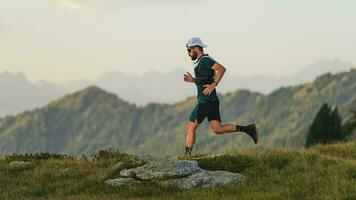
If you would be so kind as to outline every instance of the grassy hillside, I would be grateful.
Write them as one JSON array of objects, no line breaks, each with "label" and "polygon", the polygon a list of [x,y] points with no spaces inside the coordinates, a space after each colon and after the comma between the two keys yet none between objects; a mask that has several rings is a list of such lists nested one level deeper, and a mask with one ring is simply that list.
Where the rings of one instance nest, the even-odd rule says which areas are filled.
[{"label": "grassy hillside", "polygon": [[[52,102],[45,107],[25,112],[16,116],[10,116],[0,119],[0,154],[12,153],[43,152],[64,153],[78,155],[84,153],[89,154],[104,148],[112,148],[131,153],[174,154],[176,155],[184,151],[185,128],[189,115],[196,103],[195,96],[172,105],[152,103],[142,108],[124,101],[115,95],[107,92],[95,86],[92,86]],[[351,114],[348,109],[356,100],[356,68],[349,71],[336,74],[325,74],[319,77],[313,82],[295,86],[283,87],[267,95],[245,90],[240,90],[221,95],[221,114],[223,123],[247,124],[255,121],[261,134],[259,144],[255,145],[251,139],[244,134],[214,135],[211,130],[206,120],[198,129],[197,140],[195,150],[209,150],[220,152],[232,147],[238,147],[242,149],[272,147],[304,147],[305,136],[308,128],[320,106],[325,102],[332,106],[338,106],[342,118],[350,118]]]},{"label": "grassy hillside", "polygon": [[[197,155],[188,159],[196,159],[202,168],[212,170],[224,170],[242,173],[244,177],[241,182],[231,184],[225,187],[218,187],[211,189],[201,189],[183,190],[155,185],[129,186],[114,188],[103,183],[105,179],[117,177],[120,169],[135,167],[141,165],[133,155],[110,151],[101,151],[92,155],[94,159],[74,158],[70,156],[45,154],[39,155],[9,155],[0,160],[0,199],[52,199],[77,199],[188,199],[272,199],[356,199],[356,141],[352,142],[335,144],[323,146],[315,146],[306,150],[276,149],[253,150],[245,151],[234,149],[230,149],[226,154],[212,158],[202,155]],[[9,166],[9,162],[15,160],[26,160],[32,163],[25,167],[19,167]],[[124,165],[117,169],[113,169],[114,164],[122,160]]]}]

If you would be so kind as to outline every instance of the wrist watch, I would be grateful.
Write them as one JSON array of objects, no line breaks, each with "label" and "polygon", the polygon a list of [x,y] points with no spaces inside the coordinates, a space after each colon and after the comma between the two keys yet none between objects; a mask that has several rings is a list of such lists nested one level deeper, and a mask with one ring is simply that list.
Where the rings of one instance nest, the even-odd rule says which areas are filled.
[{"label": "wrist watch", "polygon": [[218,82],[214,80],[214,82],[212,82],[216,85],[214,86],[218,86]]}]

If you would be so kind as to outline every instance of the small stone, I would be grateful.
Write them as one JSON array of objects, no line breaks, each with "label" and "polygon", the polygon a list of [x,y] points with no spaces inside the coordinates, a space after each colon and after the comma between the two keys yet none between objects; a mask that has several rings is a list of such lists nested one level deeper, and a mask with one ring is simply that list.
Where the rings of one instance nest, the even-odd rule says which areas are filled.
[{"label": "small stone", "polygon": [[31,165],[31,162],[27,161],[13,161],[9,163],[9,166],[14,167],[22,167],[26,166]]},{"label": "small stone", "polygon": [[145,164],[143,160],[137,160],[139,161],[135,161],[134,164],[138,165],[142,165]]},{"label": "small stone", "polygon": [[139,184],[140,182],[132,178],[118,178],[116,179],[109,179],[104,182],[104,183],[115,187],[124,186]]},{"label": "small stone", "polygon": [[135,173],[134,169],[124,169],[120,171],[120,176],[128,178],[131,177],[135,177],[136,174]]}]

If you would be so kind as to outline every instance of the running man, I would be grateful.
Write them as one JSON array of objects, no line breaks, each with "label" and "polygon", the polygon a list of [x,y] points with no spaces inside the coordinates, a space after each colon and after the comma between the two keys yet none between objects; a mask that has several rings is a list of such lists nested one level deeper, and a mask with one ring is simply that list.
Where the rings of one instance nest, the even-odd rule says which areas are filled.
[{"label": "running man", "polygon": [[219,110],[219,99],[216,92],[216,87],[221,80],[226,70],[222,65],[217,62],[207,54],[204,53],[204,48],[208,45],[203,44],[200,38],[194,37],[188,40],[186,47],[189,55],[194,62],[193,64],[194,68],[195,78],[188,72],[184,76],[184,81],[187,82],[195,83],[197,87],[198,95],[197,94],[198,103],[190,115],[188,123],[186,127],[186,155],[190,155],[195,144],[196,130],[203,120],[207,117],[210,125],[215,134],[220,134],[236,132],[244,132],[253,138],[255,144],[258,142],[258,134],[256,126],[254,123],[247,126],[228,124],[222,125]]}]

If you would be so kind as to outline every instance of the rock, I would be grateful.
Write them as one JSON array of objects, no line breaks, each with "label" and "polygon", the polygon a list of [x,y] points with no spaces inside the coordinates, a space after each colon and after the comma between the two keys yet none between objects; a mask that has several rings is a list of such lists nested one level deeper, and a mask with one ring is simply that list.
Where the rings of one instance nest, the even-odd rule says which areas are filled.
[{"label": "rock", "polygon": [[31,162],[27,161],[11,161],[9,164],[9,166],[14,167],[23,167],[31,165]]},{"label": "rock", "polygon": [[160,159],[152,161],[140,167],[135,168],[131,169],[125,169],[120,172],[121,177],[133,177],[138,178],[144,180],[160,180],[172,178],[176,178],[185,177],[198,172],[202,169],[198,165],[197,161],[191,160],[177,160],[170,158],[163,158],[165,159]]},{"label": "rock", "polygon": [[114,170],[121,168],[124,164],[124,162],[120,162],[116,163],[113,167],[113,171]]},{"label": "rock", "polygon": [[[120,171],[121,178],[106,180],[104,183],[115,186],[122,186],[142,183],[140,181],[146,182],[157,183],[161,185],[172,186],[182,189],[188,189],[196,187],[201,187],[206,188],[211,187],[222,186],[230,183],[239,181],[241,179],[242,175],[238,173],[234,173],[226,171],[210,171],[199,168],[197,161],[193,160],[180,160],[167,156],[163,158],[157,158],[148,156],[143,158],[147,164],[142,166],[130,169],[124,169]],[[118,163],[114,166],[118,167],[122,163]],[[216,155],[211,157],[222,156],[220,155]]]},{"label": "rock", "polygon": [[132,169],[124,169],[120,171],[120,176],[125,177],[135,177],[135,169],[134,168]]},{"label": "rock", "polygon": [[222,186],[228,184],[232,182],[237,182],[241,179],[242,175],[238,173],[234,173],[226,171],[213,171],[201,170],[201,171],[190,176],[186,178],[176,179],[172,179],[164,181],[159,184],[164,185],[166,185],[175,186],[181,189],[190,189],[194,187],[201,187],[205,188],[209,187]]},{"label": "rock", "polygon": [[115,187],[122,186],[130,185],[139,184],[140,182],[132,178],[119,178],[115,179],[109,179],[104,182],[104,183]]}]

